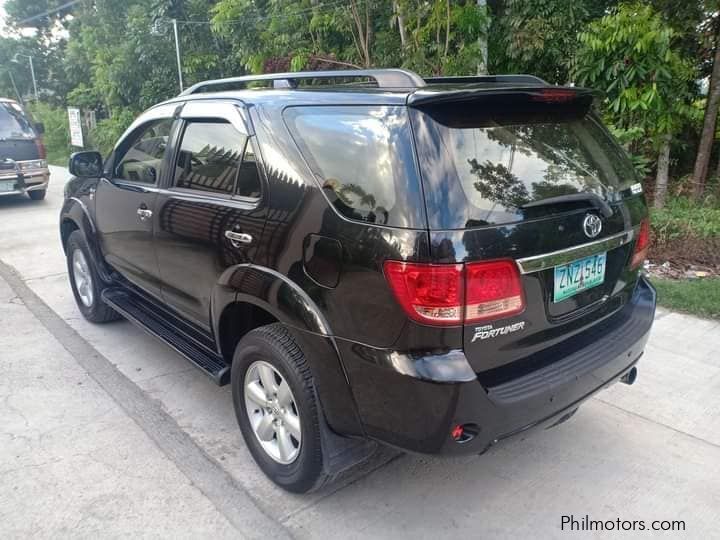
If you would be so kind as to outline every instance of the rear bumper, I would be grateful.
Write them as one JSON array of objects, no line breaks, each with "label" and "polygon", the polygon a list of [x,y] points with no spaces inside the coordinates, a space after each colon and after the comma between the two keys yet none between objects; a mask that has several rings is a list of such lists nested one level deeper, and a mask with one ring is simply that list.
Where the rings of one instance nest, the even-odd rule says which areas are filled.
[{"label": "rear bumper", "polygon": [[21,195],[29,191],[47,189],[49,184],[50,174],[49,169],[34,170],[20,175],[6,175],[0,174],[0,183],[13,182],[13,188],[8,191],[0,191],[0,196],[15,195]]},{"label": "rear bumper", "polygon": [[[446,384],[428,381],[405,375],[381,365],[371,365],[358,356],[358,346],[338,343],[344,363],[348,370],[361,421],[368,436],[403,449],[425,453],[463,454],[480,453],[496,442],[536,426],[550,426],[572,413],[580,404],[595,393],[616,382],[633,367],[640,357],[647,341],[654,317],[656,298],[654,288],[641,277],[629,303],[607,321],[601,331],[596,331],[587,345],[542,368],[494,387],[484,387],[478,380]],[[471,424],[477,427],[477,436],[464,443],[455,442],[450,436],[451,428],[458,424]]]}]

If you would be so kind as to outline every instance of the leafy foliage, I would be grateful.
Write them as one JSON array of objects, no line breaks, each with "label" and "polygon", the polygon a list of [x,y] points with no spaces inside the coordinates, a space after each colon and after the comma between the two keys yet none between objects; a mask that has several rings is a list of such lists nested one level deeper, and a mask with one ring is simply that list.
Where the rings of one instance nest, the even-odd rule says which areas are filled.
[{"label": "leafy foliage", "polygon": [[657,141],[660,136],[676,132],[689,115],[688,104],[689,87],[694,75],[693,68],[672,46],[677,34],[650,6],[638,4],[623,4],[611,14],[591,23],[586,31],[579,34],[579,46],[572,62],[572,74],[579,84],[601,89],[605,93],[604,110],[606,119],[616,130],[623,130],[630,143],[630,147],[637,152],[646,140]]},{"label": "leafy foliage", "polygon": [[601,16],[614,2],[606,0],[536,0],[530,2],[523,0],[506,0],[497,6],[498,16],[490,37],[492,72],[529,73],[537,75],[553,83],[564,84],[569,80],[569,60],[573,55],[577,47],[576,35],[587,26],[588,22]]},{"label": "leafy foliage", "polygon": [[68,120],[67,113],[64,109],[58,107],[54,107],[46,103],[39,102],[30,106],[29,111],[35,121],[42,122],[45,130],[44,137],[44,142],[48,151],[47,157],[48,161],[55,164],[66,165],[68,156],[70,151],[70,142],[69,133],[67,127]]}]

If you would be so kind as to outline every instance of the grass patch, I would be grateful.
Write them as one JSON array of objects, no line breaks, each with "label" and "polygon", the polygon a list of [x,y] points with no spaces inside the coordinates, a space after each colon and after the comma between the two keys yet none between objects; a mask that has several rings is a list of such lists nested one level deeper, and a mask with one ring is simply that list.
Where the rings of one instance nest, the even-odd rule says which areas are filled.
[{"label": "grass patch", "polygon": [[709,201],[703,204],[699,204],[685,197],[677,197],[668,200],[665,207],[659,210],[651,208],[651,222],[656,239],[662,242],[683,237],[689,234],[696,237],[705,238],[720,236],[720,206]]},{"label": "grass patch", "polygon": [[686,280],[674,280],[653,278],[652,282],[658,293],[658,303],[664,307],[698,316],[711,318],[720,319],[720,278],[713,278]]}]

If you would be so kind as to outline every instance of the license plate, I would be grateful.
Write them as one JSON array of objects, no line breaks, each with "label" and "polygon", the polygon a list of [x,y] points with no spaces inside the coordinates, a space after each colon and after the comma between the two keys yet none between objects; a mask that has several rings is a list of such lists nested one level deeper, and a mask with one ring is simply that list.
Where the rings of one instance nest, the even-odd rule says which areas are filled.
[{"label": "license plate", "polygon": [[15,191],[15,180],[12,180],[8,181],[0,181],[0,192],[8,192]]},{"label": "license plate", "polygon": [[554,267],[554,302],[560,302],[582,291],[594,287],[603,283],[605,275],[606,261],[606,253],[601,253],[573,261],[565,265]]}]

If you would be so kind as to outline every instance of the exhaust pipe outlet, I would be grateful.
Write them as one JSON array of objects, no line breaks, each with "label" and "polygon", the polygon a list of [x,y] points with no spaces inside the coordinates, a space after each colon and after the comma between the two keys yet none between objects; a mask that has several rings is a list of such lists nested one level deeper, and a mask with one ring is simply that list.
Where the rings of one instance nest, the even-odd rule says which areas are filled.
[{"label": "exhaust pipe outlet", "polygon": [[636,380],[638,371],[636,367],[632,367],[626,374],[621,377],[620,381],[625,384],[632,385]]}]

